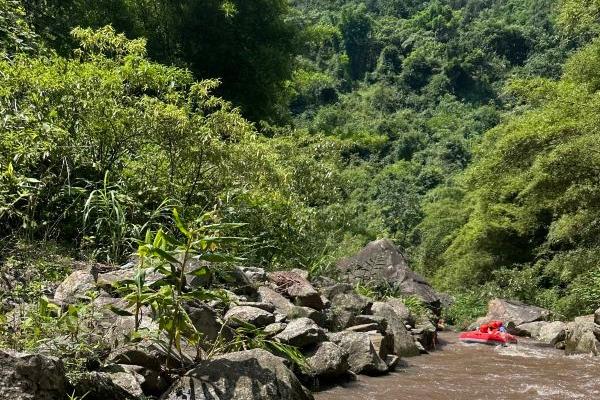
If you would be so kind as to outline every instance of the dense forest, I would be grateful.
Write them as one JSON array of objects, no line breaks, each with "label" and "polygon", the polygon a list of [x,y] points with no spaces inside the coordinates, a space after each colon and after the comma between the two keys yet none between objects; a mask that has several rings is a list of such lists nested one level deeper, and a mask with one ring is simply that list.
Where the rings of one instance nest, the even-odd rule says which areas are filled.
[{"label": "dense forest", "polygon": [[388,237],[403,249],[414,268],[457,299],[455,313],[469,316],[494,295],[520,299],[571,317],[600,307],[600,117],[600,40],[600,3],[596,0],[206,0],[0,0],[0,270],[6,277],[29,273],[25,284],[0,293],[0,299],[43,296],[43,282],[65,274],[61,261],[64,257],[124,264],[148,231],[176,229],[173,207],[188,221],[240,223],[234,235],[245,238],[228,245],[228,250],[248,264],[272,268],[303,268],[314,276],[331,274],[334,262],[374,239]]}]

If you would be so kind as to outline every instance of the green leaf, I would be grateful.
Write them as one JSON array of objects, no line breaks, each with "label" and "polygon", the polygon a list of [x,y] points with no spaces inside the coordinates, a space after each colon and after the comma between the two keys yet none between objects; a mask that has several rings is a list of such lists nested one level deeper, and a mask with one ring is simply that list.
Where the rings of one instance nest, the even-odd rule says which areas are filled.
[{"label": "green leaf", "polygon": [[208,267],[206,266],[202,266],[188,273],[190,275],[197,277],[201,277],[206,276],[210,272]]},{"label": "green leaf", "polygon": [[180,232],[184,234],[186,237],[191,238],[191,234],[185,226],[180,218],[179,214],[176,208],[173,208],[173,214],[176,225]]},{"label": "green leaf", "polygon": [[160,258],[172,264],[180,265],[181,264],[179,260],[177,260],[174,256],[170,254],[166,251],[162,249],[158,248],[153,248],[152,251],[153,254],[158,256]]},{"label": "green leaf", "polygon": [[237,257],[221,253],[203,253],[193,257],[196,259],[205,261],[218,263],[221,262],[240,262],[246,260],[243,258]]}]

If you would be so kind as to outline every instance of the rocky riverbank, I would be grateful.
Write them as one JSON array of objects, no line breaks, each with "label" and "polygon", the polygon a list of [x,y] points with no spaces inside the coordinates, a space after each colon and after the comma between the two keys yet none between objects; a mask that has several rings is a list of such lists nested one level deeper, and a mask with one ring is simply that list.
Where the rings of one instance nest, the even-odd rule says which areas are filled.
[{"label": "rocky riverbank", "polygon": [[[134,262],[119,268],[101,265],[85,266],[75,271],[57,286],[50,303],[66,312],[83,304],[92,310],[93,318],[79,323],[92,326],[83,346],[106,345],[98,358],[84,367],[85,371],[74,380],[65,373],[66,367],[58,356],[61,343],[85,339],[65,336],[50,339],[32,354],[0,350],[0,391],[4,397],[15,399],[61,399],[71,392],[88,400],[156,398],[174,400],[195,399],[312,399],[311,391],[327,383],[352,379],[356,374],[381,375],[394,370],[401,357],[412,357],[434,349],[436,341],[436,327],[426,315],[416,315],[398,298],[377,301],[357,293],[356,284],[364,281],[366,272],[370,282],[382,282],[395,288],[397,296],[414,296],[431,310],[439,310],[440,300],[434,290],[420,277],[409,269],[401,253],[388,241],[372,242],[356,256],[339,262],[340,279],[320,277],[311,282],[305,270],[267,272],[261,268],[235,267],[222,277],[213,276],[210,283],[203,274],[194,274],[192,269],[186,282],[190,290],[221,283],[228,299],[204,301],[191,300],[185,304],[187,314],[202,337],[201,344],[184,343],[176,352],[165,347],[151,308],[142,308],[138,322],[131,306],[114,287],[118,283],[135,279]],[[16,332],[21,324],[26,324],[25,311],[35,305],[22,304],[8,313],[8,319]],[[243,350],[229,353],[220,351],[220,344],[240,340]],[[158,271],[144,277],[150,284],[163,278]],[[295,349],[301,353],[298,360],[286,356],[286,349]]]},{"label": "rocky riverbank", "polygon": [[[359,374],[373,376],[385,375],[394,370],[401,358],[417,356],[435,349],[437,340],[437,316],[445,301],[422,277],[410,270],[402,254],[387,239],[371,243],[355,256],[338,262],[338,279],[321,277],[310,280],[307,271],[297,270],[268,272],[257,267],[234,267],[225,274],[207,276],[193,271],[207,266],[198,264],[190,270],[185,283],[189,291],[218,284],[223,288],[224,298],[207,300],[191,299],[185,303],[186,314],[203,339],[198,343],[184,342],[175,352],[169,349],[151,307],[143,307],[138,315],[116,286],[135,279],[135,263],[119,267],[99,265],[82,265],[57,286],[48,307],[65,315],[78,307],[89,311],[85,320],[77,312],[71,323],[86,329],[87,335],[70,334],[49,338],[31,354],[0,349],[0,392],[2,398],[52,400],[65,398],[69,394],[88,400],[157,398],[163,400],[216,399],[312,399],[312,392],[324,386],[354,379]],[[488,314],[476,323],[501,318],[512,333],[528,336],[571,353],[600,353],[600,312],[568,323],[553,320],[550,311],[512,301],[496,299],[490,302]],[[359,293],[356,286],[365,282],[392,288],[395,294],[378,301]],[[21,304],[8,313],[8,323],[16,333],[20,324],[30,323],[32,305]],[[96,357],[79,356],[83,361],[74,377],[60,355],[66,351],[74,352],[92,348]],[[418,299],[426,312],[416,313],[402,299]],[[163,278],[158,271],[144,277],[150,284]],[[231,343],[237,343],[240,351],[228,352]]]}]

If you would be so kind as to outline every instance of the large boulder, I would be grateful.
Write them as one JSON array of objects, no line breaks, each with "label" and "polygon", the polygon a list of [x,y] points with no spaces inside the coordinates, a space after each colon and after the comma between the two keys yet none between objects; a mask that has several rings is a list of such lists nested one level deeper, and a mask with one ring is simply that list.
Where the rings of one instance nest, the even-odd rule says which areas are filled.
[{"label": "large boulder", "polygon": [[329,299],[331,299],[339,294],[353,292],[355,287],[347,283],[328,283],[328,284],[320,287],[320,291],[322,295]]},{"label": "large boulder", "polygon": [[408,296],[417,296],[432,308],[439,309],[440,305],[440,300],[433,288],[422,277],[411,270],[406,259],[397,247],[389,239],[381,239],[370,243],[354,256],[338,261],[337,266],[344,278],[352,284],[368,282],[375,284],[391,285],[403,295]]},{"label": "large boulder", "polygon": [[308,318],[299,318],[288,323],[284,330],[276,335],[274,338],[283,343],[298,347],[303,347],[324,341],[326,337],[324,330],[320,327],[312,320]]},{"label": "large boulder", "polygon": [[302,274],[292,271],[279,271],[268,274],[269,280],[277,286],[277,291],[294,300],[298,305],[313,308],[319,310],[323,309],[324,305],[320,294]]},{"label": "large boulder", "polygon": [[66,392],[66,381],[64,368],[62,363],[59,359],[36,354],[29,354],[4,351],[0,350],[0,399],[23,400],[62,400]]},{"label": "large boulder", "polygon": [[519,334],[519,330],[516,327],[523,324],[540,321],[546,321],[550,319],[551,315],[550,311],[540,307],[528,305],[519,301],[500,299],[491,299],[488,305],[488,311],[486,316],[477,320],[475,324],[482,324],[494,320],[499,320],[503,321],[509,332],[515,334]]},{"label": "large boulder", "polygon": [[385,318],[386,322],[387,322],[386,333],[393,335],[394,341],[394,353],[399,356],[403,356],[407,357],[419,355],[420,351],[411,335],[406,328],[405,323],[400,314],[396,313],[395,307],[385,302],[374,302],[371,308],[374,315]]},{"label": "large boulder", "polygon": [[248,306],[235,306],[228,310],[224,317],[225,321],[231,326],[236,326],[240,324],[240,322],[252,324],[257,327],[263,327],[275,322],[275,318],[273,314],[269,312],[259,308]]},{"label": "large boulder", "polygon": [[327,310],[329,318],[329,328],[334,331],[340,331],[350,326],[354,318],[359,315],[369,314],[372,303],[371,300],[354,292],[343,292],[335,295],[331,300],[330,309]]},{"label": "large boulder", "polygon": [[259,400],[277,400],[281,399],[294,400],[309,400],[313,398],[311,394],[301,384],[292,371],[288,369],[283,359],[277,357],[262,349],[253,350],[230,353],[200,364],[180,379],[162,396],[161,400]]},{"label": "large boulder", "polygon": [[306,361],[309,368],[308,374],[314,376],[326,379],[336,378],[347,373],[350,367],[348,363],[348,354],[339,346],[331,342],[322,342],[305,353]]},{"label": "large boulder", "polygon": [[524,336],[534,338],[538,338],[540,331],[544,325],[549,324],[544,321],[536,321],[534,322],[530,322],[518,325],[512,328],[513,333],[519,336]]},{"label": "large boulder", "polygon": [[593,315],[574,318],[575,320],[567,324],[566,331],[566,335],[565,350],[567,354],[587,354],[600,355],[600,326],[594,322],[595,316]]},{"label": "large boulder", "polygon": [[552,322],[543,324],[534,338],[544,343],[555,346],[566,339],[566,323],[559,321]]},{"label": "large boulder", "polygon": [[356,332],[345,331],[336,333],[329,334],[330,340],[342,348],[348,355],[348,361],[351,371],[357,374],[376,375],[384,374],[388,371],[388,367],[386,363],[380,356],[377,350],[373,344],[369,333],[362,333]]},{"label": "large boulder", "polygon": [[59,284],[54,294],[54,302],[61,305],[73,304],[83,300],[90,300],[86,295],[87,293],[96,289],[96,284],[94,277],[89,269],[85,270],[77,270],[72,273]]}]

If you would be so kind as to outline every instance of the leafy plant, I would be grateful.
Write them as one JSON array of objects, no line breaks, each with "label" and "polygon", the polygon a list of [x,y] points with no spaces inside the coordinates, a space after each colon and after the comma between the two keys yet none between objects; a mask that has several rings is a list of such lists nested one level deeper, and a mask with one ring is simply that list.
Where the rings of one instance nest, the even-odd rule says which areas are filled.
[{"label": "leafy plant", "polygon": [[454,302],[450,307],[443,310],[442,316],[446,321],[462,330],[467,328],[469,324],[473,322],[477,318],[486,314],[487,308],[487,301],[488,299],[479,292],[473,291],[458,293],[454,295]]},{"label": "leafy plant", "polygon": [[[188,276],[205,277],[216,263],[239,261],[243,259],[218,251],[222,245],[242,240],[242,238],[220,235],[223,229],[240,227],[244,224],[228,224],[216,222],[214,213],[205,214],[192,224],[187,224],[181,219],[177,210],[173,208],[173,217],[180,239],[160,229],[154,234],[147,232],[145,240],[139,243],[138,252],[139,262],[134,280],[117,282],[118,289],[125,294],[125,300],[134,307],[135,331],[139,328],[141,317],[140,313],[143,306],[151,307],[154,319],[159,324],[159,329],[168,335],[166,346],[169,357],[173,348],[182,356],[182,339],[186,339],[191,344],[196,346],[198,358],[200,353],[201,335],[192,322],[184,307],[188,302],[218,299],[228,301],[227,296],[221,291],[202,288],[191,288],[185,283]],[[149,285],[146,282],[146,273],[150,270],[161,275],[161,279]],[[191,268],[192,263],[196,263],[195,268]],[[125,309],[118,312],[127,312]]]}]

